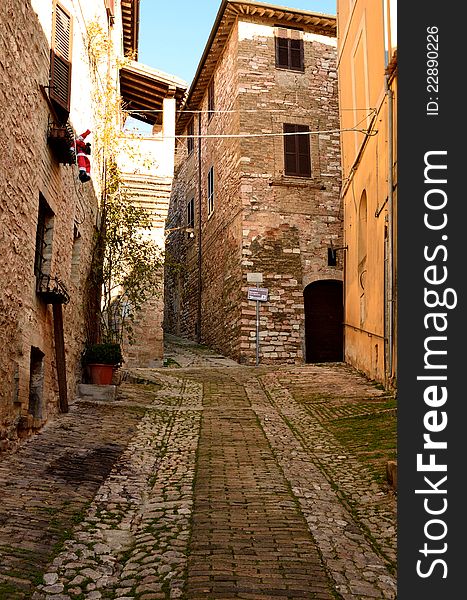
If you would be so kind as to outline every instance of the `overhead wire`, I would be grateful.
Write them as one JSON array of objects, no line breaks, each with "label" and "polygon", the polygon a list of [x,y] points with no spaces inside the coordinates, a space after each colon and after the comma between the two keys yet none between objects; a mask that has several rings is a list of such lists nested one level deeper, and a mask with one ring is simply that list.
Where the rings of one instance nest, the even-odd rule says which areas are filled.
[{"label": "overhead wire", "polygon": [[162,139],[228,139],[268,137],[281,137],[303,135],[314,135],[337,134],[345,132],[355,132],[370,136],[373,136],[377,134],[377,130],[371,130],[356,128],[344,128],[342,129],[316,130],[312,131],[286,132],[281,132],[275,133],[271,132],[255,133],[229,134],[216,134],[188,135],[162,136]]},{"label": "overhead wire", "polygon": [[[247,109],[204,110],[184,110],[182,109],[174,111],[180,114],[186,113],[195,114],[203,114],[207,113],[212,114],[237,113],[255,113],[259,112],[263,113],[270,112],[287,112],[295,106],[291,104],[287,107],[278,109],[267,109],[263,108]],[[160,113],[164,112],[164,109],[124,109],[124,113]],[[369,111],[371,115],[376,109],[367,107],[365,108],[341,108],[340,111]]]}]

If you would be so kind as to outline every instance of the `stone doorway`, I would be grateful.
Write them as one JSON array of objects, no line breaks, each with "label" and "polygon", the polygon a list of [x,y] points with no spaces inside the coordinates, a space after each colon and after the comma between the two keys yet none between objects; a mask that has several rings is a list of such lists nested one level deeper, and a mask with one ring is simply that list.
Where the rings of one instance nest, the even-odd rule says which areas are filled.
[{"label": "stone doorway", "polygon": [[336,280],[321,280],[309,284],[304,291],[305,323],[305,359],[306,363],[327,362],[337,362],[343,360],[343,282]]}]

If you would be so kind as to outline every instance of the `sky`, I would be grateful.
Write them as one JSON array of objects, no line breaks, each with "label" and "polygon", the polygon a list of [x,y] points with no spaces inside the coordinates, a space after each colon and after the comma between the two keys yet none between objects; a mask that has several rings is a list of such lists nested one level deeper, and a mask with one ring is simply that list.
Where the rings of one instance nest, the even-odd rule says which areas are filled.
[{"label": "sky", "polygon": [[[178,77],[190,84],[194,76],[212,28],[221,0],[140,0],[139,61],[142,63]],[[269,3],[328,14],[336,14],[336,0],[269,0]]]}]

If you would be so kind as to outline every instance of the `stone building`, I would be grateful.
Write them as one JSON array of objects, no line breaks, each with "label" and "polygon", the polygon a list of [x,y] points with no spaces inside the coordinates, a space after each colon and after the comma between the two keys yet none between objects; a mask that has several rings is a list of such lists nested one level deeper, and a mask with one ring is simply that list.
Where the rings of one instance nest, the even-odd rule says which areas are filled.
[{"label": "stone building", "polygon": [[342,129],[358,127],[363,131],[342,135],[342,159],[344,218],[344,243],[347,247],[345,269],[345,360],[374,379],[393,387],[396,382],[397,335],[395,323],[397,318],[397,275],[396,271],[397,237],[397,38],[397,3],[393,0],[375,4],[369,0],[357,0],[351,5],[345,0],[338,0],[339,103]]},{"label": "stone building", "polygon": [[[72,0],[3,0],[0,4],[0,100],[3,128],[0,144],[3,158],[0,168],[0,351],[0,448],[9,448],[18,438],[40,427],[48,418],[67,409],[81,375],[80,359],[86,337],[88,324],[86,283],[89,275],[94,232],[99,220],[99,147],[95,147],[94,129],[96,116],[95,95],[101,77],[90,53],[89,26],[102,35],[104,48],[110,39],[119,53],[122,46],[128,51],[137,44],[138,0],[127,0],[120,2],[111,0],[77,3]],[[69,150],[75,137],[87,129],[91,131],[91,180],[83,184],[78,178],[78,169]]]},{"label": "stone building", "polygon": [[223,1],[182,111],[177,120],[176,168],[167,225],[165,328],[170,333],[201,341],[241,362],[251,364],[256,362],[256,301],[248,299],[248,291],[261,274],[260,287],[268,290],[267,300],[259,303],[259,363],[299,363],[342,359],[342,212],[339,200],[341,179],[336,60],[336,19],[332,16],[249,1]]}]

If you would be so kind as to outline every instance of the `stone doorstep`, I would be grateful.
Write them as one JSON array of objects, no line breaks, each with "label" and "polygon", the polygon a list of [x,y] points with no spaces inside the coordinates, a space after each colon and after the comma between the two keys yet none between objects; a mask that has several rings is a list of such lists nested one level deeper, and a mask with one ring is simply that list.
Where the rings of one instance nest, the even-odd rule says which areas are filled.
[{"label": "stone doorstep", "polygon": [[99,400],[112,401],[116,399],[117,393],[117,385],[109,384],[111,385],[84,384],[82,383],[77,385],[77,395],[79,399],[92,400]]}]

